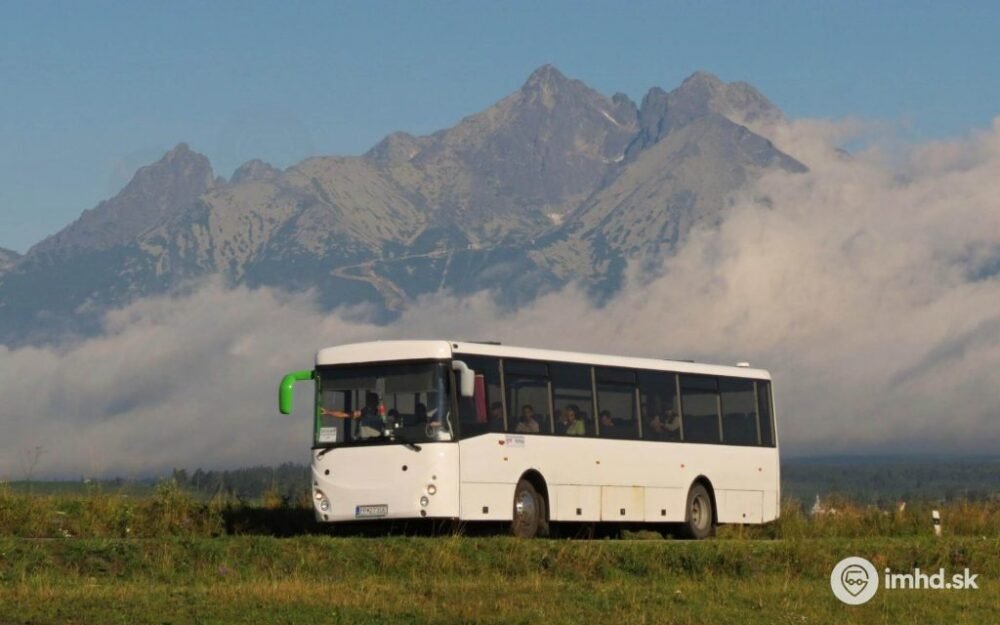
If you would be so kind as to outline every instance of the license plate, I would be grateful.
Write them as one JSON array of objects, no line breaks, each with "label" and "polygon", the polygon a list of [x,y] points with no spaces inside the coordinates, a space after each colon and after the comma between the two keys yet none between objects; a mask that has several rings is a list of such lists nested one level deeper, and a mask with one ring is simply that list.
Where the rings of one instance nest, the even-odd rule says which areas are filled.
[{"label": "license plate", "polygon": [[383,504],[379,505],[362,505],[356,506],[356,518],[374,518],[387,516],[388,512],[388,506]]}]

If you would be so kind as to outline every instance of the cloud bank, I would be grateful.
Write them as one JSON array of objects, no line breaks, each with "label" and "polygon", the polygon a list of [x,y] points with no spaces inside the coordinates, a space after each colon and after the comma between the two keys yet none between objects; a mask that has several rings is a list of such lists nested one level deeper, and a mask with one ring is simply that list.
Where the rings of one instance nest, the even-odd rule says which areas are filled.
[{"label": "cloud bank", "polygon": [[785,454],[875,451],[995,453],[1000,435],[1000,211],[1000,117],[991,128],[962,139],[890,151],[876,141],[862,153],[850,157],[833,148],[865,124],[804,121],[763,129],[780,148],[811,166],[807,175],[772,174],[731,204],[720,224],[694,230],[652,279],[634,274],[614,301],[597,308],[573,285],[512,313],[498,310],[486,293],[461,299],[442,293],[417,301],[396,324],[380,326],[360,321],[357,311],[320,312],[309,296],[226,288],[210,281],[185,298],[150,298],[108,315],[104,335],[64,348],[0,349],[0,478],[20,479],[20,454],[39,445],[45,449],[35,472],[47,475],[150,475],[177,467],[227,467],[306,460],[311,430],[307,391],[302,390],[294,416],[278,416],[275,406],[276,385],[283,372],[308,367],[320,346],[373,339],[438,337],[500,340],[506,343],[729,363],[744,359],[773,371],[780,435]]}]

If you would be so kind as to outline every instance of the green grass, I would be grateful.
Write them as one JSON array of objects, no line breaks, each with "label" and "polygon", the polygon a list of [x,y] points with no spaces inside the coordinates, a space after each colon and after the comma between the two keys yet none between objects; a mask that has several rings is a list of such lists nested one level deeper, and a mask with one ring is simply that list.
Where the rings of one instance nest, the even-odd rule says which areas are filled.
[{"label": "green grass", "polygon": [[[111,537],[217,536],[225,534],[263,534],[283,536],[322,532],[314,523],[309,499],[290,501],[275,491],[265,492],[260,501],[248,502],[230,497],[201,498],[178,487],[173,480],[162,481],[145,496],[137,496],[128,490],[110,490],[97,486],[85,492],[28,495],[0,482],[0,536],[16,536],[28,538]],[[1000,500],[960,501],[941,503],[913,502],[903,511],[858,505],[850,501],[831,498],[827,502],[837,512],[819,517],[807,517],[800,502],[789,500],[784,501],[780,521],[762,526],[734,526],[721,528],[721,536],[731,538],[801,538],[926,536],[932,532],[931,510],[940,510],[945,536],[996,536],[1000,529]]]},{"label": "green grass", "polygon": [[[31,540],[0,537],[0,622],[61,623],[385,623],[569,623],[592,622],[649,623],[989,623],[1000,611],[1000,538],[803,539],[778,541],[718,540],[698,543],[674,541],[521,541],[500,537],[383,538],[375,539],[310,536],[282,539],[256,536],[215,538]],[[968,567],[981,576],[979,591],[882,591],[866,606],[847,607],[831,595],[828,578],[833,565],[846,555],[860,555],[896,570]]]},{"label": "green grass", "polygon": [[[904,512],[836,502],[837,514],[808,518],[796,502],[786,502],[781,521],[765,526],[723,527],[717,540],[698,542],[664,540],[651,531],[625,534],[643,540],[517,540],[506,537],[331,537],[313,523],[308,502],[289,502],[270,494],[254,506],[228,499],[199,500],[166,481],[147,496],[96,489],[84,494],[23,494],[0,485],[0,623],[309,623],[686,623],[783,623],[801,625],[813,623],[993,623],[1000,611],[1000,502],[957,502],[941,507],[945,530],[941,538],[933,537],[929,505],[913,504]],[[865,606],[848,607],[833,598],[828,579],[835,562],[851,555],[865,556],[880,569],[959,572],[966,567],[979,575],[979,591],[881,591]]]}]

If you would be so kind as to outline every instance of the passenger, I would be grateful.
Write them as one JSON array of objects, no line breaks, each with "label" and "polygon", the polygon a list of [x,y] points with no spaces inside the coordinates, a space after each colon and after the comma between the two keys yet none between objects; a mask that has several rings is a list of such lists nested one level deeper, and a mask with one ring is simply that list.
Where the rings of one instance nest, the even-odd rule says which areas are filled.
[{"label": "passenger", "polygon": [[601,437],[611,438],[615,438],[619,437],[618,425],[614,420],[609,410],[605,409],[600,411],[599,416],[599,429]]},{"label": "passenger", "polygon": [[521,409],[521,415],[518,423],[515,429],[516,433],[540,433],[540,426],[535,418],[535,414],[533,408],[530,404],[524,404]]},{"label": "passenger", "polygon": [[503,407],[501,402],[494,402],[490,405],[488,421],[490,431],[497,432],[503,432],[505,428],[503,412]]},{"label": "passenger", "polygon": [[563,411],[563,423],[564,425],[563,434],[571,436],[586,436],[586,428],[585,424],[579,417],[579,410],[577,405],[573,404],[567,404]]},{"label": "passenger", "polygon": [[681,421],[678,412],[672,409],[668,409],[666,412],[666,421],[664,426],[669,438],[674,439],[679,438],[681,425]]},{"label": "passenger", "polygon": [[652,437],[657,440],[675,440],[679,438],[680,422],[679,416],[675,410],[668,409],[665,415],[657,415],[649,422],[649,426]]}]

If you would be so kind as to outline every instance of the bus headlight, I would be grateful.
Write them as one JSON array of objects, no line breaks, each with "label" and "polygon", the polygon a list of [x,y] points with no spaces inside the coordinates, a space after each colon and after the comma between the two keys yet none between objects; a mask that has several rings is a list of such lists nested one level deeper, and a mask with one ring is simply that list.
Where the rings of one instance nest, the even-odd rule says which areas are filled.
[{"label": "bus headlight", "polygon": [[429,503],[429,498],[425,495],[420,497],[422,498],[419,499],[420,503],[421,507],[427,507]]},{"label": "bus headlight", "polygon": [[437,490],[436,485],[430,483],[427,487],[427,493],[432,496],[436,494]]},{"label": "bus headlight", "polygon": [[330,508],[330,503],[323,492],[317,489],[314,493],[314,497],[318,505],[319,509],[323,512],[327,512]]}]

